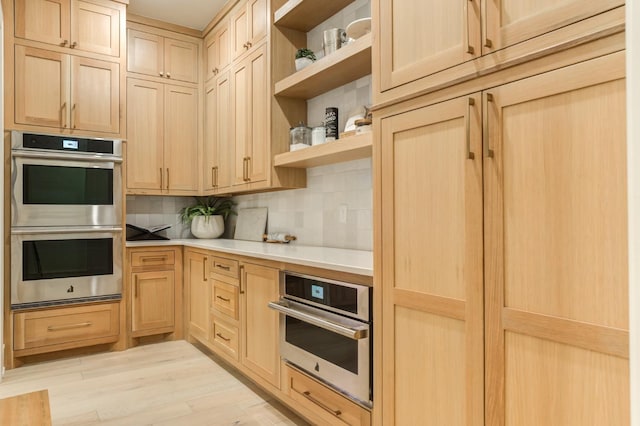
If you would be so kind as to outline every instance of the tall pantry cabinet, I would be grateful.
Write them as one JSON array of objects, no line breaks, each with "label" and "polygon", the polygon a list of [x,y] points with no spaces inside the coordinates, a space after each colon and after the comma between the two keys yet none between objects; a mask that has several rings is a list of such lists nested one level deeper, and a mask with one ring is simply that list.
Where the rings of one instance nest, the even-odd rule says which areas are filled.
[{"label": "tall pantry cabinet", "polygon": [[[374,67],[380,72],[374,82],[374,144],[376,223],[376,340],[382,354],[375,362],[377,424],[406,425],[419,418],[427,425],[541,425],[629,424],[629,389],[625,96],[624,10],[620,2],[502,2],[502,29],[495,29],[493,2],[464,1],[467,8],[479,8],[484,21],[459,28],[452,40],[484,40],[474,59],[458,55],[443,73],[426,53],[425,67],[395,67],[401,55],[403,31],[388,31],[398,9],[408,17],[447,8],[451,2],[403,2],[402,8],[392,0],[374,1],[374,18],[379,17],[378,39],[374,51]],[[413,34],[418,51],[446,54],[427,29]],[[471,15],[462,9],[461,23]],[[512,17],[528,15],[517,22]]]}]

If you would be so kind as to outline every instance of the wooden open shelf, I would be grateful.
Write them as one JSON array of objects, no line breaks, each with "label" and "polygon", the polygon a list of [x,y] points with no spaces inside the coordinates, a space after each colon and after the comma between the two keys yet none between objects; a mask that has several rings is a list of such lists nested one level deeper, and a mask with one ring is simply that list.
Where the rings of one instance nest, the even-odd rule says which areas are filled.
[{"label": "wooden open shelf", "polygon": [[307,32],[338,12],[355,0],[289,0],[274,13],[274,25],[294,29],[300,31]]},{"label": "wooden open shelf", "polygon": [[370,132],[344,138],[292,152],[283,153],[275,156],[273,165],[282,167],[303,168],[314,167],[371,157],[372,153],[372,133]]},{"label": "wooden open shelf", "polygon": [[372,69],[371,55],[372,37],[370,32],[351,43],[324,57],[303,69],[275,83],[275,95],[292,98],[309,99],[333,89],[370,74]]}]

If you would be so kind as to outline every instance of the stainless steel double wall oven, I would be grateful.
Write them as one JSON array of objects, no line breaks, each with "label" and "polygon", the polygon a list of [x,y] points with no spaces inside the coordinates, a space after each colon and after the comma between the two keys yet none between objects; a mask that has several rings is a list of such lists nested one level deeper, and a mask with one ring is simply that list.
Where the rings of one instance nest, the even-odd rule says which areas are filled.
[{"label": "stainless steel double wall oven", "polygon": [[19,308],[121,298],[122,285],[122,141],[36,134],[13,131],[11,136],[11,303],[13,308]]}]

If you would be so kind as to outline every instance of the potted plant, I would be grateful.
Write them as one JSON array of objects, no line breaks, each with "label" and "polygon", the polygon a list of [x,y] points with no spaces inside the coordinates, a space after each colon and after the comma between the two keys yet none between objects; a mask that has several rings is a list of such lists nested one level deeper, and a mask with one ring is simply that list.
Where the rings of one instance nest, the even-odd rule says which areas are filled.
[{"label": "potted plant", "polygon": [[297,50],[295,57],[295,63],[296,71],[298,71],[309,65],[315,61],[316,61],[316,57],[313,51],[309,49],[305,48],[301,48]]},{"label": "potted plant", "polygon": [[224,220],[231,214],[237,214],[233,210],[235,203],[229,198],[221,198],[209,196],[207,197],[195,197],[197,204],[186,207],[181,211],[181,221],[186,224],[191,224],[191,232],[197,238],[217,238],[224,233]]}]

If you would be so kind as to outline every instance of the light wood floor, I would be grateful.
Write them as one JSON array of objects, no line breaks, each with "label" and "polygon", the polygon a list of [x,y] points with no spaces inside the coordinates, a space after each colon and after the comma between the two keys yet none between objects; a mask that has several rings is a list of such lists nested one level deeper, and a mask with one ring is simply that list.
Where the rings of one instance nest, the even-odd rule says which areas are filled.
[{"label": "light wood floor", "polygon": [[304,421],[248,381],[232,374],[198,349],[185,341],[174,341],[138,347],[121,352],[113,352],[31,365],[8,371],[0,384],[0,398],[7,397],[48,388],[53,425],[177,425],[181,426],[218,425],[307,425]]}]

